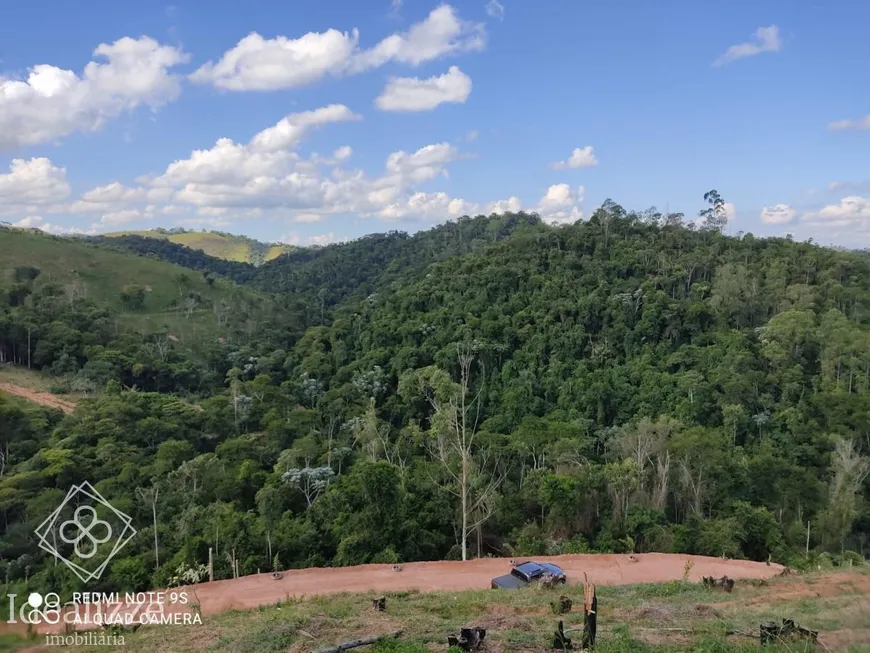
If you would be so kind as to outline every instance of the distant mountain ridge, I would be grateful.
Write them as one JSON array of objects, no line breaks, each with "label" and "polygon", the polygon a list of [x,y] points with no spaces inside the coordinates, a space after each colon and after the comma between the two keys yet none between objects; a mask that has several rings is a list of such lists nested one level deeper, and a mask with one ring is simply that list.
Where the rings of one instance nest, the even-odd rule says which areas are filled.
[{"label": "distant mountain ridge", "polygon": [[292,246],[275,243],[265,243],[245,236],[216,231],[196,231],[177,228],[169,229],[156,228],[152,230],[138,231],[122,231],[102,234],[107,238],[134,236],[168,241],[195,250],[200,250],[212,257],[229,261],[247,263],[257,266],[274,259],[282,254],[292,250]]}]

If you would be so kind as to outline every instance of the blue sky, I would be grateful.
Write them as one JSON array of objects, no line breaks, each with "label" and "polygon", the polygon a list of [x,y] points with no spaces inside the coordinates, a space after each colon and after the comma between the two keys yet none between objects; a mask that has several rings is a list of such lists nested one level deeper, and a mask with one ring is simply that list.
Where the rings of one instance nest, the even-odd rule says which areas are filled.
[{"label": "blue sky", "polygon": [[0,220],[60,233],[171,227],[216,229],[302,244],[328,242],[391,229],[414,231],[462,214],[523,208],[557,224],[581,219],[607,198],[639,211],[651,205],[696,216],[705,191],[716,187],[729,203],[731,233],[782,234],[851,246],[870,245],[870,88],[866,83],[870,46],[866,33],[870,4],[862,2],[712,2],[457,0],[448,4],[418,0],[390,1],[108,3],[96,0],[86,3],[29,2],[4,5],[0,46]]}]

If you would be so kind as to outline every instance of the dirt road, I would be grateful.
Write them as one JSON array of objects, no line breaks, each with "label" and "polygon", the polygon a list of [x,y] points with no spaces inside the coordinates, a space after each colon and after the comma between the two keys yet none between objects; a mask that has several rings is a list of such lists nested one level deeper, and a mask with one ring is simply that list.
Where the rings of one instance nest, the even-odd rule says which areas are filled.
[{"label": "dirt road", "polygon": [[67,414],[73,413],[76,407],[74,403],[60,398],[53,394],[45,392],[39,392],[10,383],[0,382],[0,392],[5,392],[12,395],[17,396],[44,406],[60,410]]},{"label": "dirt road", "polygon": [[[268,573],[198,585],[196,591],[203,614],[212,614],[232,609],[250,608],[265,604],[273,604],[286,598],[347,592],[380,592],[416,589],[422,591],[488,589],[493,577],[509,572],[511,562],[507,559],[481,559],[464,562],[458,561],[403,563],[401,571],[394,571],[392,565],[368,565],[338,568],[316,568],[285,571],[282,579],[276,580]],[[628,555],[591,554],[533,558],[537,560],[555,562],[565,570],[570,584],[583,583],[585,574],[591,583],[611,585],[661,582],[683,578],[689,560],[688,580],[699,581],[704,576],[728,576],[735,579],[773,577],[783,569],[780,565],[697,556],[652,553],[635,555],[637,562],[631,562]]]},{"label": "dirt road", "polygon": [[[363,593],[411,590],[427,591],[457,591],[475,589],[489,589],[491,578],[509,572],[511,560],[490,558],[467,561],[449,561],[406,563],[396,572],[390,564],[332,568],[314,568],[285,571],[277,581],[268,573],[183,587],[176,590],[188,594],[189,604],[162,605],[163,613],[191,613],[191,603],[199,603],[202,616],[212,615],[227,611],[276,604],[291,598],[347,592]],[[566,572],[569,584],[581,584],[585,580],[600,585],[618,585],[662,582],[681,579],[687,573],[688,581],[699,582],[703,576],[728,576],[735,579],[768,578],[779,574],[783,568],[779,565],[687,555],[650,553],[636,555],[633,563],[628,555],[592,554],[533,558],[558,563]],[[106,611],[122,615],[128,612],[138,615],[143,606],[110,605]],[[62,625],[52,627],[42,624],[36,627],[37,632],[60,632]],[[18,632],[8,624],[0,624],[0,631]],[[84,630],[94,626],[82,625],[74,628]],[[94,612],[102,612],[105,608],[95,607]]]}]

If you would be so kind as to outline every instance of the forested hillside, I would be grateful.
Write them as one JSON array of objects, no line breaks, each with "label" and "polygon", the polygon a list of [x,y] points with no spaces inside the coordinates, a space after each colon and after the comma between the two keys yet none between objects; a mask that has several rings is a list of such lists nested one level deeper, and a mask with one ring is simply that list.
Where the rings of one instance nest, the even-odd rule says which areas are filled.
[{"label": "forested hillside", "polygon": [[[15,324],[15,351],[33,350],[34,365],[68,376],[99,368],[93,385],[106,388],[65,419],[0,403],[0,508],[3,512],[0,551],[12,587],[77,587],[77,580],[38,554],[31,531],[72,483],[88,480],[118,508],[131,514],[140,533],[119,553],[100,583],[112,590],[166,585],[181,571],[206,563],[209,546],[218,549],[217,576],[230,577],[230,551],[244,573],[295,566],[587,551],[684,552],[805,564],[820,554],[863,551],[870,522],[867,479],[870,466],[870,256],[781,239],[724,236],[714,219],[702,230],[680,225],[680,216],[630,213],[609,201],[586,221],[555,229],[528,215],[467,218],[412,237],[395,233],[283,256],[237,279],[278,293],[289,312],[279,319],[243,320],[230,338],[210,349],[203,367],[172,342],[164,343],[165,366],[158,365],[160,348],[112,335],[104,308],[82,297],[50,302],[33,292],[22,305],[8,280],[0,324]],[[20,314],[38,310],[83,343],[74,351],[24,341]]]},{"label": "forested hillside", "polygon": [[225,261],[167,240],[148,238],[137,235],[118,235],[111,237],[97,237],[90,239],[102,245],[155,258],[224,276],[267,292],[278,292],[288,302],[293,301],[309,309],[316,309],[313,319],[318,323],[325,321],[328,310],[352,295],[357,298],[365,297],[379,288],[400,280],[406,281],[419,275],[429,264],[478,250],[486,244],[507,238],[518,229],[540,226],[538,220],[525,214],[506,214],[483,219],[463,218],[434,229],[410,236],[403,232],[374,234],[346,243],[324,247],[295,248],[258,268],[240,263]]},{"label": "forested hillside", "polygon": [[113,236],[92,236],[88,240],[105,248],[132,253],[151,258],[155,258],[195,270],[221,275],[242,283],[249,282],[253,277],[255,270],[252,264],[221,259],[210,255],[201,250],[192,248],[166,239],[148,237],[137,234],[118,234]]}]

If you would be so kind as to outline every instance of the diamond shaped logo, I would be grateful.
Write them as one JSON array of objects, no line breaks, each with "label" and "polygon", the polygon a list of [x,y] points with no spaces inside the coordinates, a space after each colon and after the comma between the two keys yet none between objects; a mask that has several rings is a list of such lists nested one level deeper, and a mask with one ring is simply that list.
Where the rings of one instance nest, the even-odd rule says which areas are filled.
[{"label": "diamond shaped logo", "polygon": [[39,547],[56,557],[68,567],[85,583],[100,578],[111,560],[137,532],[131,525],[132,519],[126,514],[114,507],[86,481],[71,488],[62,502],[34,531],[39,539]]}]

